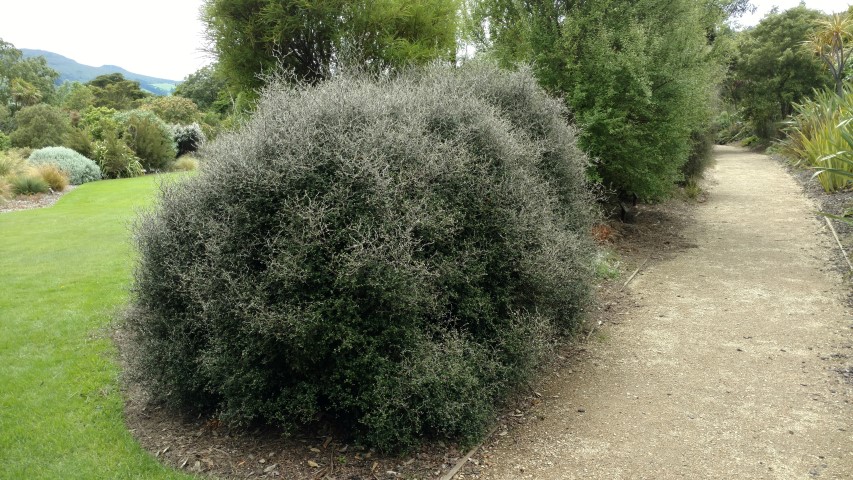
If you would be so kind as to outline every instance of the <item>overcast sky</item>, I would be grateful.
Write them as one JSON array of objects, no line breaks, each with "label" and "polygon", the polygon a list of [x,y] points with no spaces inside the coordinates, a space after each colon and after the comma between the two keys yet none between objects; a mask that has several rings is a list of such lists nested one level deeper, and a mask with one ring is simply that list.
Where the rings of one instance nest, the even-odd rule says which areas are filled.
[{"label": "overcast sky", "polygon": [[[778,6],[780,11],[783,11],[796,6],[800,3],[800,0],[752,0],[751,3],[757,7],[755,13],[741,17],[737,22],[744,26],[751,26],[757,24],[774,6]],[[805,3],[807,7],[829,13],[833,13],[841,11],[845,11],[852,2],[847,0],[806,0]]]},{"label": "overcast sky", "polygon": [[179,81],[211,61],[203,51],[205,44],[199,12],[203,0],[0,0],[0,38],[20,48],[48,50],[63,55],[85,65],[98,66],[106,64],[117,65],[136,73]]},{"label": "overcast sky", "polygon": [[[203,0],[2,0],[0,11],[0,38],[20,48],[42,49],[55,52],[87,65],[98,66],[106,64],[118,65],[136,73],[174,80],[179,80],[211,61],[204,51],[205,42],[198,12]],[[800,0],[752,0],[758,8],[755,14],[743,17],[738,21],[745,26],[756,24],[775,4],[783,10],[797,5]],[[852,2],[846,0],[807,0],[807,6],[829,12],[843,10]]]}]

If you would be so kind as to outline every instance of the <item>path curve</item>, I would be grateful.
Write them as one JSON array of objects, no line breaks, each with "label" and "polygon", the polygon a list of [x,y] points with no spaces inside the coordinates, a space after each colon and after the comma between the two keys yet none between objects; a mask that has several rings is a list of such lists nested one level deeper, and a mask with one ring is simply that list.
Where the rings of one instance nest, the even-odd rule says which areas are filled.
[{"label": "path curve", "polygon": [[711,171],[708,201],[696,208],[696,215],[684,234],[693,247],[651,264],[629,285],[633,306],[619,325],[609,326],[602,341],[591,344],[589,357],[545,386],[543,403],[533,409],[532,420],[498,437],[481,454],[486,466],[478,477],[490,479],[853,479],[853,383],[837,371],[853,364],[850,312],[845,309],[846,291],[840,276],[829,269],[832,246],[824,225],[814,218],[814,206],[783,168],[767,157],[729,146],[716,149],[717,164]]}]

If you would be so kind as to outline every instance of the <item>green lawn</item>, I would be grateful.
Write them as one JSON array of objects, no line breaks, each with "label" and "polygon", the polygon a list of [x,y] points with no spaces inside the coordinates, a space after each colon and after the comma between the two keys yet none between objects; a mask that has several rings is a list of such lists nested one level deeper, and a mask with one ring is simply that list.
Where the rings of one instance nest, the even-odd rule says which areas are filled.
[{"label": "green lawn", "polygon": [[125,427],[114,346],[107,333],[118,309],[126,302],[132,264],[129,227],[137,209],[150,203],[157,187],[157,177],[104,181],[83,185],[49,208],[0,214],[0,479],[72,478],[91,479],[136,478],[190,478],[165,468],[139,447]]}]

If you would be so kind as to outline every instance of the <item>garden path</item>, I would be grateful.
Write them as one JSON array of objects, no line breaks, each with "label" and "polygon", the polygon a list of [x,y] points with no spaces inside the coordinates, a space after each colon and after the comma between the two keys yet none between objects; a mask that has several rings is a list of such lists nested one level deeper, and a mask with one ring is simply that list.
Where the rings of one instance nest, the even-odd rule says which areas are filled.
[{"label": "garden path", "polygon": [[613,319],[595,334],[583,359],[569,364],[541,389],[542,402],[526,415],[531,420],[498,434],[475,456],[481,479],[736,479],[853,478],[853,333],[844,284],[839,274],[829,268],[832,243],[824,223],[815,218],[813,204],[780,165],[765,156],[730,146],[716,149],[716,165],[708,172],[708,200],[695,208],[695,217],[683,233],[689,247],[648,264],[628,286],[629,306],[609,312]]}]

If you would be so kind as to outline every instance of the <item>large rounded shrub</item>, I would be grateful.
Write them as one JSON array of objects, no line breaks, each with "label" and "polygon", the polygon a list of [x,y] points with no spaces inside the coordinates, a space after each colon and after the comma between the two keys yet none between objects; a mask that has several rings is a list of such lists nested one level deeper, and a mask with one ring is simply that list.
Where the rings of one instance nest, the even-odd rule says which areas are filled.
[{"label": "large rounded shrub", "polygon": [[436,67],[390,80],[338,78],[320,86],[294,90],[277,83],[264,92],[256,114],[241,130],[222,136],[205,150],[205,170],[183,182],[164,186],[157,208],[140,219],[135,238],[140,253],[127,323],[135,339],[134,359],[152,390],[178,406],[214,411],[223,419],[239,423],[260,421],[293,428],[321,417],[348,428],[363,441],[387,450],[408,446],[425,437],[470,439],[482,432],[503,397],[529,375],[557,336],[573,329],[587,296],[591,259],[587,233],[593,213],[585,177],[586,157],[578,150],[559,101],[548,98],[528,72],[513,73],[481,65],[458,70]]},{"label": "large rounded shrub", "polygon": [[68,175],[69,181],[72,185],[79,185],[84,183],[101,179],[101,173],[100,169],[96,163],[73,150],[65,147],[46,147],[35,151],[29,156],[28,160],[32,165],[49,164],[53,164]]}]

